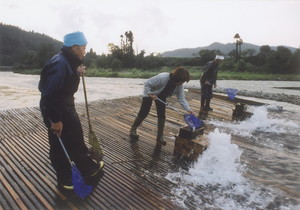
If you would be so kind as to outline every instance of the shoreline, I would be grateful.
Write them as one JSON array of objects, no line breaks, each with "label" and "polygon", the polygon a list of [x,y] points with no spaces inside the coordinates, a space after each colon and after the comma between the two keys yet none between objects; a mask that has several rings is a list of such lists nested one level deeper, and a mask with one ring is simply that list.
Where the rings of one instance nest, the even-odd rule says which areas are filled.
[{"label": "shoreline", "polygon": [[[228,80],[217,80],[218,87],[212,90],[215,93],[226,94],[225,89],[230,88],[238,89],[239,91],[236,97],[247,97],[246,99],[254,100],[256,101],[283,106],[285,110],[300,112],[300,82],[274,81],[250,81]],[[38,90],[39,75],[28,75],[16,74],[12,72],[1,72],[0,73],[0,110],[30,107],[39,107],[40,93]],[[143,89],[143,84],[146,79],[111,78],[93,77],[86,77],[86,85],[88,98],[88,102],[100,100],[106,100],[131,96],[141,96]],[[84,102],[84,97],[82,84],[80,84],[77,93],[74,95],[76,103]],[[199,80],[192,80],[184,84],[185,88],[199,90],[200,88]],[[287,87],[292,87],[288,89],[282,89]]]}]

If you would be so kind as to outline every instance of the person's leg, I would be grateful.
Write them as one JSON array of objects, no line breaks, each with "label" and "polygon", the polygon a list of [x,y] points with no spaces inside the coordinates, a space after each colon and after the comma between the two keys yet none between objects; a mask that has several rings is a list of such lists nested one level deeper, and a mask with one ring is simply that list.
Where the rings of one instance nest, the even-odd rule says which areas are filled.
[{"label": "person's leg", "polygon": [[130,135],[134,137],[138,137],[137,130],[138,127],[143,121],[147,116],[148,115],[151,108],[152,103],[152,99],[149,97],[143,97],[141,106],[138,114],[132,126],[131,127],[130,131]]},{"label": "person's leg", "polygon": [[72,180],[71,175],[72,175],[71,168],[70,164],[60,144],[57,136],[53,134],[52,130],[48,130],[48,135],[50,147],[49,155],[51,163],[53,167],[56,172],[57,180],[57,184],[58,188],[68,190],[72,190],[73,188]]},{"label": "person's leg", "polygon": [[[157,143],[162,145],[166,145],[166,142],[164,138],[163,131],[164,133],[165,120],[166,116],[165,115],[165,107],[167,107],[163,103],[156,100],[155,103],[156,103],[157,115],[158,119],[157,130],[157,140],[156,138]],[[166,102],[166,98],[160,98],[165,102]]]},{"label": "person's leg", "polygon": [[90,157],[88,148],[84,141],[83,132],[80,120],[76,111],[74,107],[74,109],[70,109],[64,114],[63,119],[63,131],[61,137],[72,161],[74,161],[76,165],[80,171],[83,176],[90,176],[94,174],[98,171],[104,166],[102,160],[99,164]]},{"label": "person's leg", "polygon": [[207,85],[207,97],[205,105],[205,109],[206,111],[210,111],[214,110],[210,107],[210,103],[212,96],[212,85]]},{"label": "person's leg", "polygon": [[69,162],[56,135],[54,135],[53,131],[50,130],[51,125],[49,117],[46,112],[45,108],[46,107],[41,104],[40,108],[43,119],[45,125],[48,129],[48,138],[50,147],[49,152],[49,156],[51,164],[54,169],[56,173],[57,179],[57,185],[59,189],[64,190],[72,190],[73,188],[72,180],[71,176],[72,172],[71,171],[71,167]]},{"label": "person's leg", "polygon": [[204,107],[207,95],[206,87],[203,83],[201,86],[201,98],[200,111],[204,110]]}]

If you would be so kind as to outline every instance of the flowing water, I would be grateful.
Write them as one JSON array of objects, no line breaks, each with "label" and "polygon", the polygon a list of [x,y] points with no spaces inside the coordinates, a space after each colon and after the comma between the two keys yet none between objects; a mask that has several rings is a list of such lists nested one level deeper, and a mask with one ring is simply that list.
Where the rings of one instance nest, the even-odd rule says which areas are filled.
[{"label": "flowing water", "polygon": [[[299,97],[300,82],[266,81],[218,81],[220,93],[225,88],[239,88],[238,97],[249,99],[271,104],[267,106],[255,107],[248,107],[253,114],[248,120],[242,121],[228,122],[209,120],[205,122],[216,127],[214,131],[208,134],[210,144],[207,150],[200,156],[198,160],[188,168],[181,169],[173,173],[169,173],[165,178],[176,184],[172,191],[176,195],[172,198],[177,205],[183,208],[188,208],[188,202],[199,209],[292,209],[300,209],[300,106],[298,101]],[[9,72],[0,72],[0,110],[38,106],[40,94],[37,89],[39,75],[22,75]],[[89,101],[104,99],[110,99],[141,95],[144,79],[98,78],[86,78]],[[75,96],[77,102],[85,102],[81,85]],[[186,87],[199,88],[199,81],[190,81]],[[239,94],[247,95],[252,92],[251,98],[243,96]],[[270,100],[274,96],[278,101]]]},{"label": "flowing water", "polygon": [[166,178],[178,186],[173,188],[173,192],[176,196],[173,198],[175,203],[183,208],[187,208],[187,202],[192,202],[200,209],[212,208],[219,209],[300,209],[300,137],[299,133],[300,125],[300,113],[270,111],[266,106],[252,108],[253,116],[246,121],[238,122],[206,121],[207,124],[212,124],[217,128],[212,132],[208,134],[209,143],[209,147],[188,170],[181,170],[175,173],[169,173]]}]

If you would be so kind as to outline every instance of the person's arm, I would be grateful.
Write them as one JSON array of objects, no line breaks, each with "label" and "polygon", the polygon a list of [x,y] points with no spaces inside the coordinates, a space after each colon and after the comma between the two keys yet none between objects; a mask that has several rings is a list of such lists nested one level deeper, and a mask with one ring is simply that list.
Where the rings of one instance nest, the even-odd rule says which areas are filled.
[{"label": "person's arm", "polygon": [[193,114],[193,112],[185,98],[184,90],[183,85],[181,85],[177,87],[177,92],[176,94],[178,101],[184,110],[186,110],[188,113]]},{"label": "person's arm", "polygon": [[211,74],[213,70],[213,62],[210,62],[206,64],[203,71],[203,78],[204,84],[213,85],[212,81],[211,83],[212,77],[211,79]]},{"label": "person's arm", "polygon": [[61,104],[62,96],[62,90],[64,85],[65,75],[65,70],[66,66],[62,63],[58,63],[48,66],[46,70],[45,68],[43,71],[41,79],[39,86],[39,88],[42,93],[42,97],[44,108],[45,106],[45,111],[47,114],[51,123],[51,127],[50,129],[54,131],[55,134],[60,134],[62,129],[62,118],[61,120],[62,114]]},{"label": "person's arm", "polygon": [[214,69],[214,72],[213,77],[214,75],[213,82],[214,88],[218,87],[217,86],[217,82],[216,84],[218,72],[218,66],[216,65]]},{"label": "person's arm", "polygon": [[203,69],[202,75],[201,76],[201,80],[203,84],[204,82],[204,85],[207,80],[207,74],[208,68],[208,64],[206,64]]}]

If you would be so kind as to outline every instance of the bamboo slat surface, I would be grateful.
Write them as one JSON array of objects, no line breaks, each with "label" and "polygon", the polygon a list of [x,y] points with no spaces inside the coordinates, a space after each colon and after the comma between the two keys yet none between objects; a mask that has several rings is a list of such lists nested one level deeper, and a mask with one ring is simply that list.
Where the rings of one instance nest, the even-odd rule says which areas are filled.
[{"label": "bamboo slat surface", "polygon": [[[186,125],[183,119],[183,114],[167,109],[166,115],[165,136],[168,144],[162,147],[156,146],[156,128],[157,122],[155,106],[152,106],[150,113],[138,130],[140,137],[137,142],[132,142],[129,138],[129,130],[139,110],[141,101],[140,97],[131,97],[119,99],[95,101],[89,104],[89,108],[92,126],[103,147],[105,164],[104,175],[92,195],[83,201],[73,196],[63,194],[56,187],[56,177],[48,156],[49,147],[47,137],[47,132],[43,124],[39,108],[35,107],[31,108],[4,110],[0,112],[0,209],[177,209],[172,202],[173,196],[170,189],[175,185],[164,178],[168,173],[177,170],[183,163],[173,154],[175,137],[181,127]],[[234,103],[214,96],[212,103],[213,111],[206,116],[220,119],[231,120]],[[85,104],[77,104],[77,111],[81,119],[86,141],[88,137],[88,126],[85,108]],[[196,114],[199,110],[199,93],[191,91],[185,94],[190,105]],[[180,106],[174,97],[167,101],[180,110]],[[195,208],[193,204],[189,204],[191,208]],[[208,133],[209,128],[205,128]]]}]

